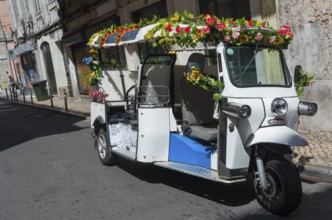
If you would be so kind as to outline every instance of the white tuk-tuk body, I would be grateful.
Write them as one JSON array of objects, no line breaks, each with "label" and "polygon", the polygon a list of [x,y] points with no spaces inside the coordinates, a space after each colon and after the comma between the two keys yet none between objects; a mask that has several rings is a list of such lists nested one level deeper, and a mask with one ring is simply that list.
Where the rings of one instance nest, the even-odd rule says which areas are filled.
[{"label": "white tuk-tuk body", "polygon": [[[196,48],[172,46],[176,54],[149,54],[142,59],[139,44],[148,44],[144,40],[145,33],[157,25],[153,24],[124,34],[121,42],[115,43],[115,35],[110,35],[103,46],[116,47],[123,47],[128,66],[126,70],[121,69],[104,71],[101,83],[102,90],[109,94],[106,103],[91,102],[91,125],[99,156],[103,164],[110,165],[114,163],[114,154],[131,160],[155,165],[219,182],[228,183],[244,182],[252,173],[255,178],[254,185],[258,201],[263,207],[276,214],[286,214],[296,209],[300,202],[302,190],[298,173],[292,164],[284,160],[284,155],[292,153],[292,146],[304,146],[309,144],[297,131],[300,115],[314,115],[317,109],[315,104],[300,102],[291,76],[280,48],[261,44],[229,44],[219,43],[215,48],[199,42]],[[192,71],[193,67],[216,81],[224,83],[221,100],[213,101],[213,92],[204,90],[198,86],[188,83],[187,73]],[[97,36],[93,40],[97,46],[101,38]],[[263,33],[266,29],[253,28],[254,33],[258,30]],[[171,32],[166,34],[166,41],[173,34]],[[158,37],[165,33],[155,32]],[[180,29],[188,26],[177,25]],[[171,22],[165,27],[170,28]],[[223,30],[224,26],[217,26]],[[287,27],[284,31],[290,31]],[[270,34],[275,32],[268,30]]]},{"label": "white tuk-tuk body", "polygon": [[[231,182],[231,178],[237,181],[243,180],[247,173],[251,157],[250,152],[247,148],[261,144],[274,144],[292,146],[308,145],[306,141],[296,132],[299,118],[298,109],[299,101],[292,83],[288,86],[266,86],[262,87],[256,86],[243,88],[235,86],[230,77],[226,54],[226,48],[222,43],[215,49],[217,64],[205,68],[226,83],[223,92],[223,102],[234,103],[238,105],[249,105],[252,114],[246,119],[230,117],[219,119],[218,105],[214,104],[211,96],[206,91],[204,102],[200,96],[196,98],[194,93],[191,94],[202,109],[207,107],[205,103],[215,108],[203,113],[210,114],[215,126],[208,131],[216,134],[214,140],[202,141],[186,136],[182,130],[182,117],[176,118],[174,111],[184,110],[183,105],[183,85],[185,65],[178,65],[166,59],[176,58],[170,55],[153,55],[151,60],[157,58],[168,62],[154,64],[144,63],[138,72],[130,72],[130,74],[138,74],[137,79],[132,81],[136,83],[137,93],[142,86],[153,91],[161,85],[174,90],[168,92],[173,94],[171,105],[159,100],[161,94],[155,91],[140,99],[140,95],[136,94],[136,117],[127,121],[123,119],[114,123],[107,124],[112,152],[140,162],[150,163],[175,169],[181,169],[181,165],[191,170],[199,167],[214,171],[219,178],[214,180],[225,182]],[[287,114],[280,124],[272,125],[268,122],[275,120],[276,116],[271,111],[271,104],[275,98],[282,98],[288,102],[288,110]],[[103,111],[106,115],[108,110],[98,110],[102,104],[92,103],[92,120]],[[187,54],[203,54],[204,50],[192,52],[178,52],[176,57],[183,60],[181,53],[185,53],[185,58],[191,56]],[[224,168],[234,173],[230,175],[223,175],[219,160],[223,159]],[[106,75],[112,75],[112,80],[120,82],[120,78],[116,80],[117,73],[114,70]],[[225,123],[226,128],[234,127],[226,130],[224,135],[220,130],[220,123]],[[111,106],[120,104],[110,102],[109,111],[113,111]],[[106,116],[101,116],[101,123],[107,121]],[[290,77],[287,69],[286,77]],[[124,111],[127,107],[123,105]],[[177,168],[172,167],[177,164]],[[109,90],[103,87],[105,91]]]}]

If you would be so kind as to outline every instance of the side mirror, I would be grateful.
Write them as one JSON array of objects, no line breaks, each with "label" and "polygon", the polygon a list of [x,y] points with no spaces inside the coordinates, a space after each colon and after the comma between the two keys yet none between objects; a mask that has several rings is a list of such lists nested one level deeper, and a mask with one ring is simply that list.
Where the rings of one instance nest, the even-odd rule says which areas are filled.
[{"label": "side mirror", "polygon": [[295,83],[299,81],[301,77],[302,73],[301,74],[302,68],[302,66],[301,65],[297,65],[295,66],[294,75],[294,81]]}]

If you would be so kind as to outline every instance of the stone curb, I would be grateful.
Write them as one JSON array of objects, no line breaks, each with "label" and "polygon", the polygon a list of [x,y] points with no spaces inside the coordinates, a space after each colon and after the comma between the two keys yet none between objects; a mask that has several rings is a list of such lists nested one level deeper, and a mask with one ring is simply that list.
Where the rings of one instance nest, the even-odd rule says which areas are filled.
[{"label": "stone curb", "polygon": [[305,164],[303,165],[298,165],[298,167],[300,171],[300,176],[304,179],[310,180],[312,181],[327,182],[332,183],[332,168],[324,166],[319,165]]}]

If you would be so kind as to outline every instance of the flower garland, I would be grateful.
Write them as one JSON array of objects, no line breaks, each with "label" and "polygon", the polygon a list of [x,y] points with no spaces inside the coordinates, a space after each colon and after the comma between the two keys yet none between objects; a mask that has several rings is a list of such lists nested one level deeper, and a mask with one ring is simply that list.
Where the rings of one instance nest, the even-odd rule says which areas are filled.
[{"label": "flower garland", "polygon": [[203,75],[198,67],[193,66],[191,72],[185,73],[184,74],[186,78],[187,82],[193,85],[197,85],[203,89],[210,92],[213,92],[213,100],[217,101],[221,100],[222,96],[222,92],[224,88],[224,83],[215,79],[212,77],[207,75]]},{"label": "flower garland", "polygon": [[228,44],[233,44],[237,45],[244,44],[256,44],[257,42],[264,45],[276,47],[287,48],[294,36],[289,26],[284,26],[280,29],[277,30],[271,27],[266,21],[262,22],[255,20],[247,20],[243,18],[239,19],[225,18],[218,18],[217,16],[206,14],[195,17],[190,13],[186,11],[182,13],[176,13],[166,18],[159,19],[155,16],[152,20],[144,19],[136,24],[132,23],[121,26],[117,26],[113,25],[109,28],[100,31],[92,35],[87,45],[93,46],[95,40],[99,36],[99,46],[103,46],[107,40],[108,37],[114,34],[117,34],[115,42],[118,44],[121,40],[124,34],[130,31],[139,29],[150,24],[157,23],[157,25],[145,34],[145,40],[150,41],[155,46],[160,45],[164,46],[165,44],[169,46],[176,44],[182,47],[195,47],[197,43],[203,41],[217,45],[221,42]]},{"label": "flower garland", "polygon": [[156,27],[150,30],[145,36],[145,40],[152,42],[154,46],[158,45],[167,44],[167,45],[178,44],[179,46],[194,47],[201,41],[212,43],[216,45],[222,42],[226,44],[233,44],[237,45],[244,44],[256,44],[256,42],[270,46],[286,48],[294,36],[289,26],[284,26],[278,30],[273,29],[267,22],[261,22],[257,20],[247,20],[243,18],[235,20],[231,18],[219,18],[210,14],[201,15],[197,18],[187,12],[180,14],[178,12],[166,19],[161,19]]},{"label": "flower garland", "polygon": [[108,28],[106,28],[95,33],[90,37],[88,42],[87,45],[90,46],[94,46],[96,45],[92,45],[98,36],[98,42],[100,47],[104,46],[104,45],[108,38],[112,35],[117,35],[114,43],[118,44],[119,43],[120,43],[124,34],[131,31],[136,30],[143,27],[153,23],[157,22],[158,18],[155,16],[150,20],[145,18],[140,20],[140,22],[136,24],[136,23],[125,24],[121,26],[112,25]]},{"label": "flower garland", "polygon": [[102,75],[102,69],[98,61],[98,50],[91,48],[89,51],[89,52],[91,56],[84,58],[83,58],[82,62],[88,65],[90,70],[90,72],[88,76],[88,78],[90,86],[97,86],[100,81],[101,81]]}]

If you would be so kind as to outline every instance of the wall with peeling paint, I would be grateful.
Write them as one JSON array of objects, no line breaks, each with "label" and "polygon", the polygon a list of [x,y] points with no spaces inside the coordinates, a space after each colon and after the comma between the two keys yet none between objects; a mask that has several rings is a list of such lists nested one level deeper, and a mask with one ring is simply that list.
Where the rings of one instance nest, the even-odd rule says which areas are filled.
[{"label": "wall with peeling paint", "polygon": [[309,87],[307,87],[301,99],[306,101],[315,102],[319,105],[319,110],[316,116],[312,117],[301,117],[301,121],[300,128],[312,130],[328,131],[332,131],[332,127],[331,123],[332,119],[332,37],[332,1],[328,0],[279,0],[277,10],[278,21],[280,26],[285,25],[291,26],[295,37],[286,54],[286,57],[290,71],[293,72],[295,65],[301,65],[306,72],[315,74],[315,82]]}]

